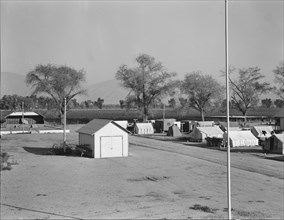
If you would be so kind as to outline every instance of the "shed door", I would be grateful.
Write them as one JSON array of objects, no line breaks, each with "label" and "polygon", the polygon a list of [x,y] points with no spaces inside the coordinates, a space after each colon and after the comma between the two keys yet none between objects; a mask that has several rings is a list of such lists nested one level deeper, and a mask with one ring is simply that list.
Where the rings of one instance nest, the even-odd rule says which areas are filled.
[{"label": "shed door", "polygon": [[99,139],[101,140],[100,144],[101,158],[115,157],[119,157],[123,156],[123,137],[121,136],[103,136]]}]

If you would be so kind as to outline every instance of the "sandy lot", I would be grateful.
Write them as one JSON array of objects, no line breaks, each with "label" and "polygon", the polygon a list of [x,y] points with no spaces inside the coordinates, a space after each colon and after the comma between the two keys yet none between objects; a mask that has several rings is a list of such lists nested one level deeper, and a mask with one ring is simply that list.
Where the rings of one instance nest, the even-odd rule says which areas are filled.
[{"label": "sandy lot", "polygon": [[[12,171],[1,171],[1,219],[132,219],[136,218],[147,219],[192,219],[201,218],[214,219],[227,218],[226,181],[226,152],[198,147],[187,143],[173,143],[131,136],[130,141],[129,158],[95,159],[76,157],[42,155],[42,150],[51,146],[62,139],[62,134],[18,134],[4,136],[1,140],[2,151],[8,152],[18,164],[13,166]],[[283,162],[267,159],[260,154],[239,152],[233,152],[231,156],[232,166],[231,170],[232,188],[232,212],[233,218],[250,219],[284,219]],[[74,132],[79,126],[70,126],[71,132],[67,137],[69,143],[78,143],[78,135]]]}]

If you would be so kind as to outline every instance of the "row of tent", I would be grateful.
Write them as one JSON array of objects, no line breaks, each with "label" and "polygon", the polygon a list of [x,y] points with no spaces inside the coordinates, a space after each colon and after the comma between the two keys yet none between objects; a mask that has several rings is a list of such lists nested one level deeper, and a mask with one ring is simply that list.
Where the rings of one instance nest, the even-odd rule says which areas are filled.
[{"label": "row of tent", "polygon": [[[249,146],[254,146],[259,145],[259,140],[261,140],[263,144],[265,149],[271,151],[278,153],[284,154],[283,147],[283,140],[284,134],[274,135],[274,131],[272,126],[255,126],[250,130],[243,130],[239,127],[237,123],[230,123],[230,130],[229,134],[230,138],[230,147]],[[189,138],[194,141],[200,141],[204,142],[208,138],[216,138],[224,140],[228,139],[227,138],[227,131],[226,133],[227,123],[223,122],[217,125],[212,121],[205,121],[203,122],[195,122],[192,127],[193,130],[189,133]],[[152,123],[135,123],[133,133],[138,134],[154,134],[155,130]],[[177,137],[182,136],[182,133],[180,131],[180,124],[173,124],[167,128],[167,135]],[[125,128],[127,127],[127,121],[124,121],[123,123],[118,121],[118,123]]]}]

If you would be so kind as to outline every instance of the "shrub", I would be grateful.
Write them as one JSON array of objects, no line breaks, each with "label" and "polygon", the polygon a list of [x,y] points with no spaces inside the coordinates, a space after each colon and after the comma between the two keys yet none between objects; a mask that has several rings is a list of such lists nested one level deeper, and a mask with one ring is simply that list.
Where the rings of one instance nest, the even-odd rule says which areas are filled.
[{"label": "shrub", "polygon": [[73,151],[71,147],[66,144],[62,143],[58,144],[54,144],[51,149],[50,151],[52,155],[71,155]]},{"label": "shrub", "polygon": [[5,152],[1,152],[1,171],[4,170],[10,170],[12,169],[12,165],[16,165],[19,164],[15,161],[14,160],[12,161],[9,160],[10,156]]}]

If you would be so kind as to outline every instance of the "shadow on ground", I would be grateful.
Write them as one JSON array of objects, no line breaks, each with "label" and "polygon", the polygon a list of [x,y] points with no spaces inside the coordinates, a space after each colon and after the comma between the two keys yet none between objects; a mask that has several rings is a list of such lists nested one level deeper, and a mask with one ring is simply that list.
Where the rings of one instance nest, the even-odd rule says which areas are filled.
[{"label": "shadow on ground", "polygon": [[30,153],[32,153],[38,155],[52,155],[52,151],[51,148],[47,148],[31,147],[23,147],[24,150]]},{"label": "shadow on ground", "polygon": [[83,154],[75,149],[72,149],[68,148],[64,153],[62,149],[57,150],[59,149],[46,148],[32,147],[23,147],[23,149],[27,152],[38,155],[44,155],[48,156],[49,155],[58,156],[62,156],[79,157],[85,157],[88,155],[81,155]]}]

